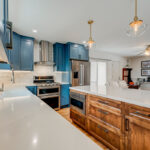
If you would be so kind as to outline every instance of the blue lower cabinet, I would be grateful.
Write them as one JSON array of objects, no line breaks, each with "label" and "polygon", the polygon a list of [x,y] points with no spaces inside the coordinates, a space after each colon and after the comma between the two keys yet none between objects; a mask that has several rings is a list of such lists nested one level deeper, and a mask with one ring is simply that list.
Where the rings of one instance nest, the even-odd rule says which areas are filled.
[{"label": "blue lower cabinet", "polygon": [[70,84],[63,84],[61,85],[60,94],[60,103],[61,107],[69,105],[70,101],[69,94],[69,90]]},{"label": "blue lower cabinet", "polygon": [[10,70],[11,69],[9,64],[1,63],[0,64],[0,70]]},{"label": "blue lower cabinet", "polygon": [[37,95],[37,86],[27,86],[26,88],[35,95]]}]

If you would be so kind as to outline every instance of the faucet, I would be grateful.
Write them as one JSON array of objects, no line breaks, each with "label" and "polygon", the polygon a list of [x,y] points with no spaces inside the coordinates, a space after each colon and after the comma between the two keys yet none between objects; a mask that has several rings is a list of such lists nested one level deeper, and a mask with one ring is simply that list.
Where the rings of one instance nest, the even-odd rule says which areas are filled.
[{"label": "faucet", "polygon": [[4,83],[2,83],[2,87],[0,88],[0,92],[3,92],[4,90]]},{"label": "faucet", "polygon": [[12,83],[15,83],[15,76],[13,67],[11,66],[12,75],[11,79]]}]

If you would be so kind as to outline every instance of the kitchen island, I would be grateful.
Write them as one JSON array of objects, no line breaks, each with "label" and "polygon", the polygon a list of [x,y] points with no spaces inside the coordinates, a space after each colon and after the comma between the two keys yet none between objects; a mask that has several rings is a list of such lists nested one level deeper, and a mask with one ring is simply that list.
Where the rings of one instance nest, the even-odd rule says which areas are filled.
[{"label": "kitchen island", "polygon": [[[102,86],[98,86],[94,84],[90,86],[86,86],[70,87],[70,95],[72,95],[71,100],[71,116],[72,120],[91,134],[109,148],[113,150],[150,150],[149,142],[150,136],[150,91],[133,89],[119,88],[110,87]],[[80,113],[83,111],[81,103],[83,101],[79,101],[81,97],[86,97],[83,106],[85,103],[85,113]],[[79,103],[81,105],[76,105]]]},{"label": "kitchen island", "polygon": [[37,97],[30,92],[24,87],[20,86],[12,87],[5,90],[0,96],[0,149],[3,150],[100,150],[102,149],[82,133],[70,123],[61,116],[46,104]]}]

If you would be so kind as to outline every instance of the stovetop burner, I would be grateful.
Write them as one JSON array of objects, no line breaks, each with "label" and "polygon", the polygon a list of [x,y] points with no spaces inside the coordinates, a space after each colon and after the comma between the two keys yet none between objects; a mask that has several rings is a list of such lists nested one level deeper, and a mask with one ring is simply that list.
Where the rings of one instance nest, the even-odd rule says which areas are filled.
[{"label": "stovetop burner", "polygon": [[60,84],[56,82],[54,82],[54,77],[52,76],[36,76],[35,75],[34,80],[33,82],[38,86],[42,87],[55,86],[59,86]]},{"label": "stovetop burner", "polygon": [[42,87],[55,86],[59,86],[60,84],[55,82],[53,83],[36,83],[36,85]]}]

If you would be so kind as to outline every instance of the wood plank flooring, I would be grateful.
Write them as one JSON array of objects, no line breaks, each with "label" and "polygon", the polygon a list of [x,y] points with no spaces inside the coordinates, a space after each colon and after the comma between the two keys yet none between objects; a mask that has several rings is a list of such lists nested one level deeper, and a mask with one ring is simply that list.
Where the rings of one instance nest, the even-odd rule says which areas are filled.
[{"label": "wood plank flooring", "polygon": [[84,130],[74,123],[72,121],[70,118],[70,108],[63,108],[65,109],[61,109],[58,111],[57,112],[67,120],[73,124],[73,125],[87,136],[92,140],[98,145],[105,150],[110,150],[106,147],[96,139]]}]

